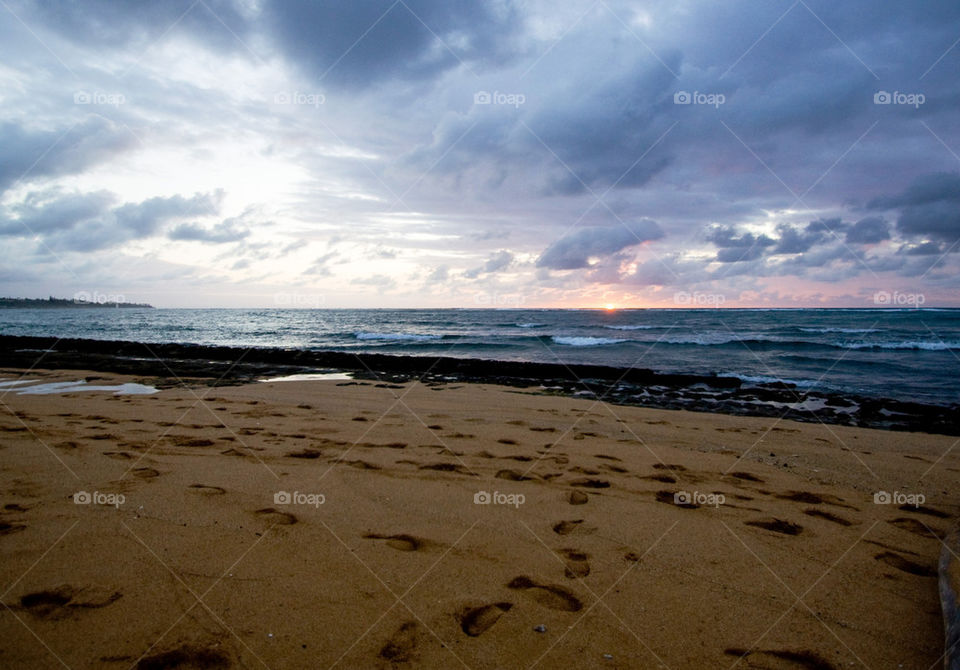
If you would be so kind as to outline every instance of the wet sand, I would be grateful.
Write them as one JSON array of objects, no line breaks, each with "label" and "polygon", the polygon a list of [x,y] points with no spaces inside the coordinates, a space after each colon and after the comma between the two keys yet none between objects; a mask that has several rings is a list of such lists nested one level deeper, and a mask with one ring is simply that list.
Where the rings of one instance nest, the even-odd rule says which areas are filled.
[{"label": "wet sand", "polygon": [[[28,396],[0,388],[2,615],[0,666],[13,668],[324,667],[831,668],[929,668],[944,651],[936,572],[940,540],[960,511],[960,450],[954,437],[622,406],[482,384],[386,384],[334,381],[252,383],[215,389],[199,383],[134,397],[91,392]],[[29,372],[29,378],[47,382],[99,377],[90,384],[150,383],[142,378],[92,372]],[[902,496],[896,503],[875,504],[879,490]]]}]

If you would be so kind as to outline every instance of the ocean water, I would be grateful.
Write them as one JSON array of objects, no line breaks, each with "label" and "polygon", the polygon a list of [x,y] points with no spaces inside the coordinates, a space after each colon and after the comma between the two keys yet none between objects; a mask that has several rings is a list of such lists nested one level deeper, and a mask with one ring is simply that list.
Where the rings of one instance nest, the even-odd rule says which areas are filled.
[{"label": "ocean water", "polygon": [[443,356],[563,363],[583,363],[655,369],[659,371],[738,376],[748,382],[785,381],[807,388],[938,403],[960,403],[960,309],[789,309],[587,310],[454,310],[120,309],[106,307],[101,309],[0,309],[0,333],[141,341],[386,353],[425,356]]}]

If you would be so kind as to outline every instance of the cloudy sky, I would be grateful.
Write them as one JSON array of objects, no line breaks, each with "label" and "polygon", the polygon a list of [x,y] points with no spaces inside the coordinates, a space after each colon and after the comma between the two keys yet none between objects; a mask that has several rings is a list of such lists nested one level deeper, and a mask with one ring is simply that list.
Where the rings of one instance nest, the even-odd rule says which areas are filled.
[{"label": "cloudy sky", "polygon": [[117,296],[167,307],[682,306],[720,300],[727,306],[873,306],[877,294],[924,296],[925,305],[960,305],[960,4],[953,0],[832,0],[662,1],[280,0],[1,0],[0,10],[0,294],[18,296]]}]

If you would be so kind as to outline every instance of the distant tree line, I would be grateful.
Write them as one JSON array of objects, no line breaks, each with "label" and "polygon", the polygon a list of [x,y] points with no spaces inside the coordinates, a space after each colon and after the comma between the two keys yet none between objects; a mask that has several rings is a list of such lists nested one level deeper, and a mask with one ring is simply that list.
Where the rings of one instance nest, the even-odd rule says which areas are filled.
[{"label": "distant tree line", "polygon": [[113,307],[120,308],[146,308],[153,309],[152,305],[144,303],[93,301],[78,299],[71,299],[55,298],[51,296],[46,299],[16,298],[0,297],[0,309],[5,308],[75,308],[79,307],[96,308]]}]

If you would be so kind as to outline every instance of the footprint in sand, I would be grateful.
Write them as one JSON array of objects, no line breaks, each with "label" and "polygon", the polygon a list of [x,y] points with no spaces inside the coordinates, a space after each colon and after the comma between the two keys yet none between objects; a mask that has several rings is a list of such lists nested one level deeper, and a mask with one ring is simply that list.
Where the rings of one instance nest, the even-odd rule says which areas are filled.
[{"label": "footprint in sand", "polygon": [[610,483],[603,480],[587,478],[581,478],[579,479],[571,480],[568,485],[589,488],[610,488]]},{"label": "footprint in sand", "polygon": [[924,537],[935,539],[944,537],[944,531],[928,526],[917,520],[905,517],[901,517],[892,520],[888,520],[888,523],[896,527],[911,533]]},{"label": "footprint in sand", "polygon": [[136,665],[136,670],[165,670],[173,668],[202,668],[208,670],[225,670],[233,666],[231,659],[225,652],[220,649],[197,647],[186,645],[176,649],[142,658]]},{"label": "footprint in sand", "polygon": [[386,545],[398,551],[411,552],[417,551],[426,547],[428,543],[426,540],[406,534],[385,535],[379,534],[369,533],[362,536],[367,539],[385,540]]},{"label": "footprint in sand", "polygon": [[292,514],[278,511],[273,508],[263,508],[253,512],[253,514],[267,522],[274,525],[292,525],[298,522],[297,517]]},{"label": "footprint in sand", "polygon": [[232,456],[244,458],[247,455],[236,449],[230,448],[219,453],[222,455]]},{"label": "footprint in sand", "polygon": [[584,552],[572,549],[563,549],[559,552],[565,559],[565,576],[572,579],[585,577],[590,574],[590,565],[588,561],[589,555]]},{"label": "footprint in sand", "polygon": [[828,512],[814,508],[810,508],[805,510],[804,509],[804,514],[814,517],[821,518],[834,523],[845,526],[853,525],[853,522]]},{"label": "footprint in sand", "polygon": [[25,530],[26,526],[22,524],[15,523],[11,523],[6,521],[0,521],[0,536],[12,534],[21,531]]},{"label": "footprint in sand", "polygon": [[26,594],[20,597],[19,604],[20,608],[41,619],[60,619],[68,616],[77,609],[94,609],[108,606],[121,597],[121,592],[99,587],[89,587],[78,589],[68,585],[64,585],[53,589],[38,591]]},{"label": "footprint in sand", "polygon": [[731,472],[730,476],[734,478],[746,481],[761,483],[764,483],[764,480],[756,476],[746,472]]},{"label": "footprint in sand", "polygon": [[188,436],[173,435],[169,437],[176,446],[191,447],[205,447],[214,445],[214,441],[206,438],[196,438]]},{"label": "footprint in sand", "polygon": [[537,603],[547,608],[561,611],[574,612],[580,611],[583,606],[581,601],[568,590],[562,586],[546,584],[540,584],[525,576],[518,576],[507,584],[508,588],[521,591],[532,598]]},{"label": "footprint in sand", "polygon": [[318,450],[308,448],[298,452],[290,452],[285,455],[286,457],[304,459],[316,459],[321,456],[321,452]]},{"label": "footprint in sand", "polygon": [[191,484],[188,488],[195,492],[206,495],[223,495],[227,492],[224,488],[216,486],[199,484]]},{"label": "footprint in sand", "polygon": [[476,637],[487,631],[499,620],[501,616],[512,608],[513,604],[509,602],[499,602],[493,604],[471,608],[465,608],[458,616],[462,631],[469,636]]},{"label": "footprint in sand", "polygon": [[821,504],[824,502],[824,498],[814,493],[808,492],[795,491],[785,494],[780,494],[775,496],[776,498],[808,504]]},{"label": "footprint in sand", "polygon": [[143,467],[139,468],[135,468],[132,473],[139,478],[148,479],[157,478],[160,474],[160,472],[152,468]]},{"label": "footprint in sand", "polygon": [[629,473],[629,470],[620,466],[609,464],[601,464],[599,467],[602,469],[612,472],[620,474],[624,474]]},{"label": "footprint in sand", "polygon": [[133,458],[133,455],[127,452],[119,451],[105,451],[101,454],[113,459],[122,460],[129,460]]},{"label": "footprint in sand", "polygon": [[495,475],[496,478],[512,481],[529,481],[533,479],[533,477],[527,476],[520,473],[515,470],[509,469],[499,470]]},{"label": "footprint in sand", "polygon": [[916,506],[905,504],[898,507],[900,511],[915,513],[942,519],[950,519],[952,515],[933,508],[920,505],[921,506]]},{"label": "footprint in sand", "polygon": [[748,521],[744,522],[746,525],[756,527],[783,534],[795,536],[800,534],[804,530],[801,525],[779,519],[775,519]]},{"label": "footprint in sand", "polygon": [[461,474],[470,475],[474,474],[461,465],[453,463],[442,463],[425,464],[418,467],[421,470],[431,470],[445,472],[455,472]]},{"label": "footprint in sand", "polygon": [[885,552],[874,556],[875,560],[877,560],[901,571],[918,576],[929,577],[935,577],[937,574],[936,570],[909,560],[898,554],[891,552]]},{"label": "footprint in sand", "polygon": [[835,670],[836,666],[814,652],[807,650],[794,651],[790,650],[769,650],[728,648],[724,650],[725,655],[735,656],[745,659],[752,656],[766,656],[785,661],[808,670]]},{"label": "footprint in sand", "polygon": [[413,621],[407,621],[401,625],[391,638],[385,643],[378,653],[379,657],[392,663],[404,663],[412,661],[415,657],[417,644],[418,624]]},{"label": "footprint in sand", "polygon": [[366,470],[378,470],[382,469],[381,466],[369,463],[361,460],[349,461],[338,461],[344,465],[348,465],[355,468]]},{"label": "footprint in sand", "polygon": [[555,524],[552,528],[553,531],[559,535],[567,535],[576,530],[579,525],[583,523],[583,518],[578,520],[562,521]]},{"label": "footprint in sand", "polygon": [[567,502],[571,505],[582,505],[587,503],[589,499],[588,495],[582,491],[570,491],[566,498]]}]

